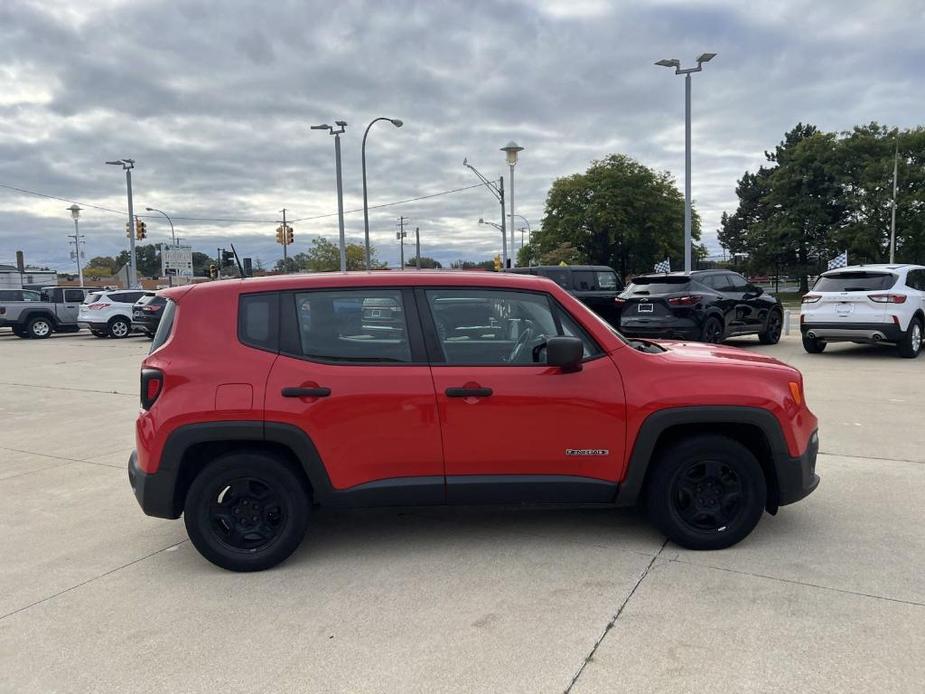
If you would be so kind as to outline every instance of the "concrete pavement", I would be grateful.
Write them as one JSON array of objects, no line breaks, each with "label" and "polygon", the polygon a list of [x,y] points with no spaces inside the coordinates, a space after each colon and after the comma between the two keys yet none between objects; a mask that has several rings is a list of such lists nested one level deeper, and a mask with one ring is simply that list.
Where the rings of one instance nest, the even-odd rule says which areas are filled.
[{"label": "concrete pavement", "polygon": [[709,553],[690,552],[669,544],[634,513],[595,509],[439,508],[317,513],[303,547],[281,567],[261,574],[233,574],[216,569],[194,552],[180,523],[144,517],[129,490],[125,468],[137,402],[138,365],[149,344],[146,339],[100,340],[81,334],[28,342],[1,331],[0,341],[0,548],[0,691],[470,692],[727,691],[920,691],[925,677],[925,510],[924,358],[909,362],[880,347],[833,345],[822,355],[806,355],[794,336],[771,348],[743,339],[733,344],[775,355],[804,371],[808,401],[821,420],[820,487],[809,499],[763,518],[754,534],[733,549]]}]

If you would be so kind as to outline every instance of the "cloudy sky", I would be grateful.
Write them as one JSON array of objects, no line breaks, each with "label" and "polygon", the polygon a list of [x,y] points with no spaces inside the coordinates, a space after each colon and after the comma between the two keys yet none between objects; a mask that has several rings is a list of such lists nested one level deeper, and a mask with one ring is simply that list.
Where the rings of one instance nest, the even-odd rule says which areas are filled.
[{"label": "cloudy sky", "polygon": [[[342,118],[349,123],[343,142],[345,209],[361,209],[360,144],[366,123],[381,115],[404,119],[404,128],[377,123],[366,145],[371,206],[470,186],[478,181],[461,164],[465,156],[491,178],[506,171],[499,148],[512,138],[525,147],[515,173],[516,212],[538,226],[549,186],[555,178],[584,170],[592,159],[623,152],[652,167],[672,171],[683,187],[683,80],[653,62],[667,56],[689,63],[703,51],[719,53],[694,80],[694,198],[711,249],[721,213],[735,207],[734,183],[799,120],[837,131],[871,120],[907,128],[922,123],[925,1],[780,0],[766,3],[711,0],[579,0],[357,1],[277,0],[273,2],[125,0],[4,0],[0,5],[0,184],[120,211],[126,209],[124,176],[104,160],[134,157],[135,210],[156,206],[174,216],[179,236],[206,253],[232,240],[241,253],[271,264],[280,254],[273,231],[283,207],[294,222],[297,253],[316,235],[337,237],[333,138],[307,126]],[[446,262],[459,258],[488,258],[500,250],[500,234],[477,223],[480,216],[500,222],[498,205],[481,187],[371,212],[371,235],[381,258],[397,264],[396,224],[401,214],[421,229],[422,253]],[[19,193],[0,187],[0,263],[11,262],[20,248],[31,263],[69,269],[67,234],[73,232],[66,202]],[[87,206],[80,220],[88,257],[115,254],[125,245],[124,216]],[[163,219],[150,218],[148,240],[167,241],[170,231]],[[346,214],[347,238],[362,239],[363,215]]]}]

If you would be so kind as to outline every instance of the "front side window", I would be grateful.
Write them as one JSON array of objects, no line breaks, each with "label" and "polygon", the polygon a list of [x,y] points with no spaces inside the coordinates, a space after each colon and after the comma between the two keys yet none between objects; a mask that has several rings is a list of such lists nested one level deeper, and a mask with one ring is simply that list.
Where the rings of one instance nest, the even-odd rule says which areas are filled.
[{"label": "front side window", "polygon": [[425,292],[436,332],[441,357],[449,364],[519,365],[546,364],[545,342],[550,337],[570,335],[583,339],[586,358],[599,353],[598,348],[573,320],[546,295],[506,290],[474,289],[433,289]]},{"label": "front side window", "polygon": [[302,355],[312,360],[351,363],[405,363],[413,361],[401,291],[392,289],[368,288],[360,290],[314,291],[294,294],[295,312]]}]

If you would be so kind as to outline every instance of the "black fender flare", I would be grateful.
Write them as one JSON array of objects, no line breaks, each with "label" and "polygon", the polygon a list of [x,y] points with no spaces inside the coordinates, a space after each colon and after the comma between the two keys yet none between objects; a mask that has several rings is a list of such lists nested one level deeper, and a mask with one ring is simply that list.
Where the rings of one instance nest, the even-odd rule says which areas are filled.
[{"label": "black fender flare", "polygon": [[20,315],[19,324],[25,329],[33,318],[44,318],[48,319],[52,326],[52,328],[56,328],[58,324],[56,316],[50,311],[46,309],[28,309]]},{"label": "black fender flare", "polygon": [[[643,421],[633,445],[626,476],[619,489],[615,505],[622,507],[636,505],[642,491],[648,469],[662,435],[673,427],[681,425],[710,425],[717,424],[754,426],[761,431],[767,443],[772,460],[771,473],[775,471],[778,464],[789,459],[789,452],[778,420],[770,411],[759,408],[742,406],[693,406],[662,409],[651,414]],[[777,483],[776,474],[769,474],[768,508],[777,511]]]}]

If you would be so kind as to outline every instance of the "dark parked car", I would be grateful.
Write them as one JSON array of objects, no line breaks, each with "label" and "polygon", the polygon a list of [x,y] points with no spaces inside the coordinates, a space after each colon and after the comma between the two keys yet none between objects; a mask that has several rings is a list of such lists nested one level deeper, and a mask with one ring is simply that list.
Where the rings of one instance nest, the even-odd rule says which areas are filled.
[{"label": "dark parked car", "polygon": [[611,324],[617,326],[620,313],[613,302],[625,287],[611,267],[582,265],[517,267],[509,272],[520,274],[528,274],[546,277],[554,281]]},{"label": "dark parked car", "polygon": [[146,294],[133,304],[132,321],[134,327],[145,331],[149,337],[153,338],[156,332],[166,305],[166,299],[155,294]]},{"label": "dark parked car", "polygon": [[762,289],[751,284],[739,274],[723,270],[701,270],[688,273],[680,272],[639,276],[618,298],[616,303],[621,310],[618,328],[626,336],[693,340],[712,343],[718,343],[729,337],[756,333],[763,344],[776,344],[780,338],[783,322],[783,312],[780,302]]}]

